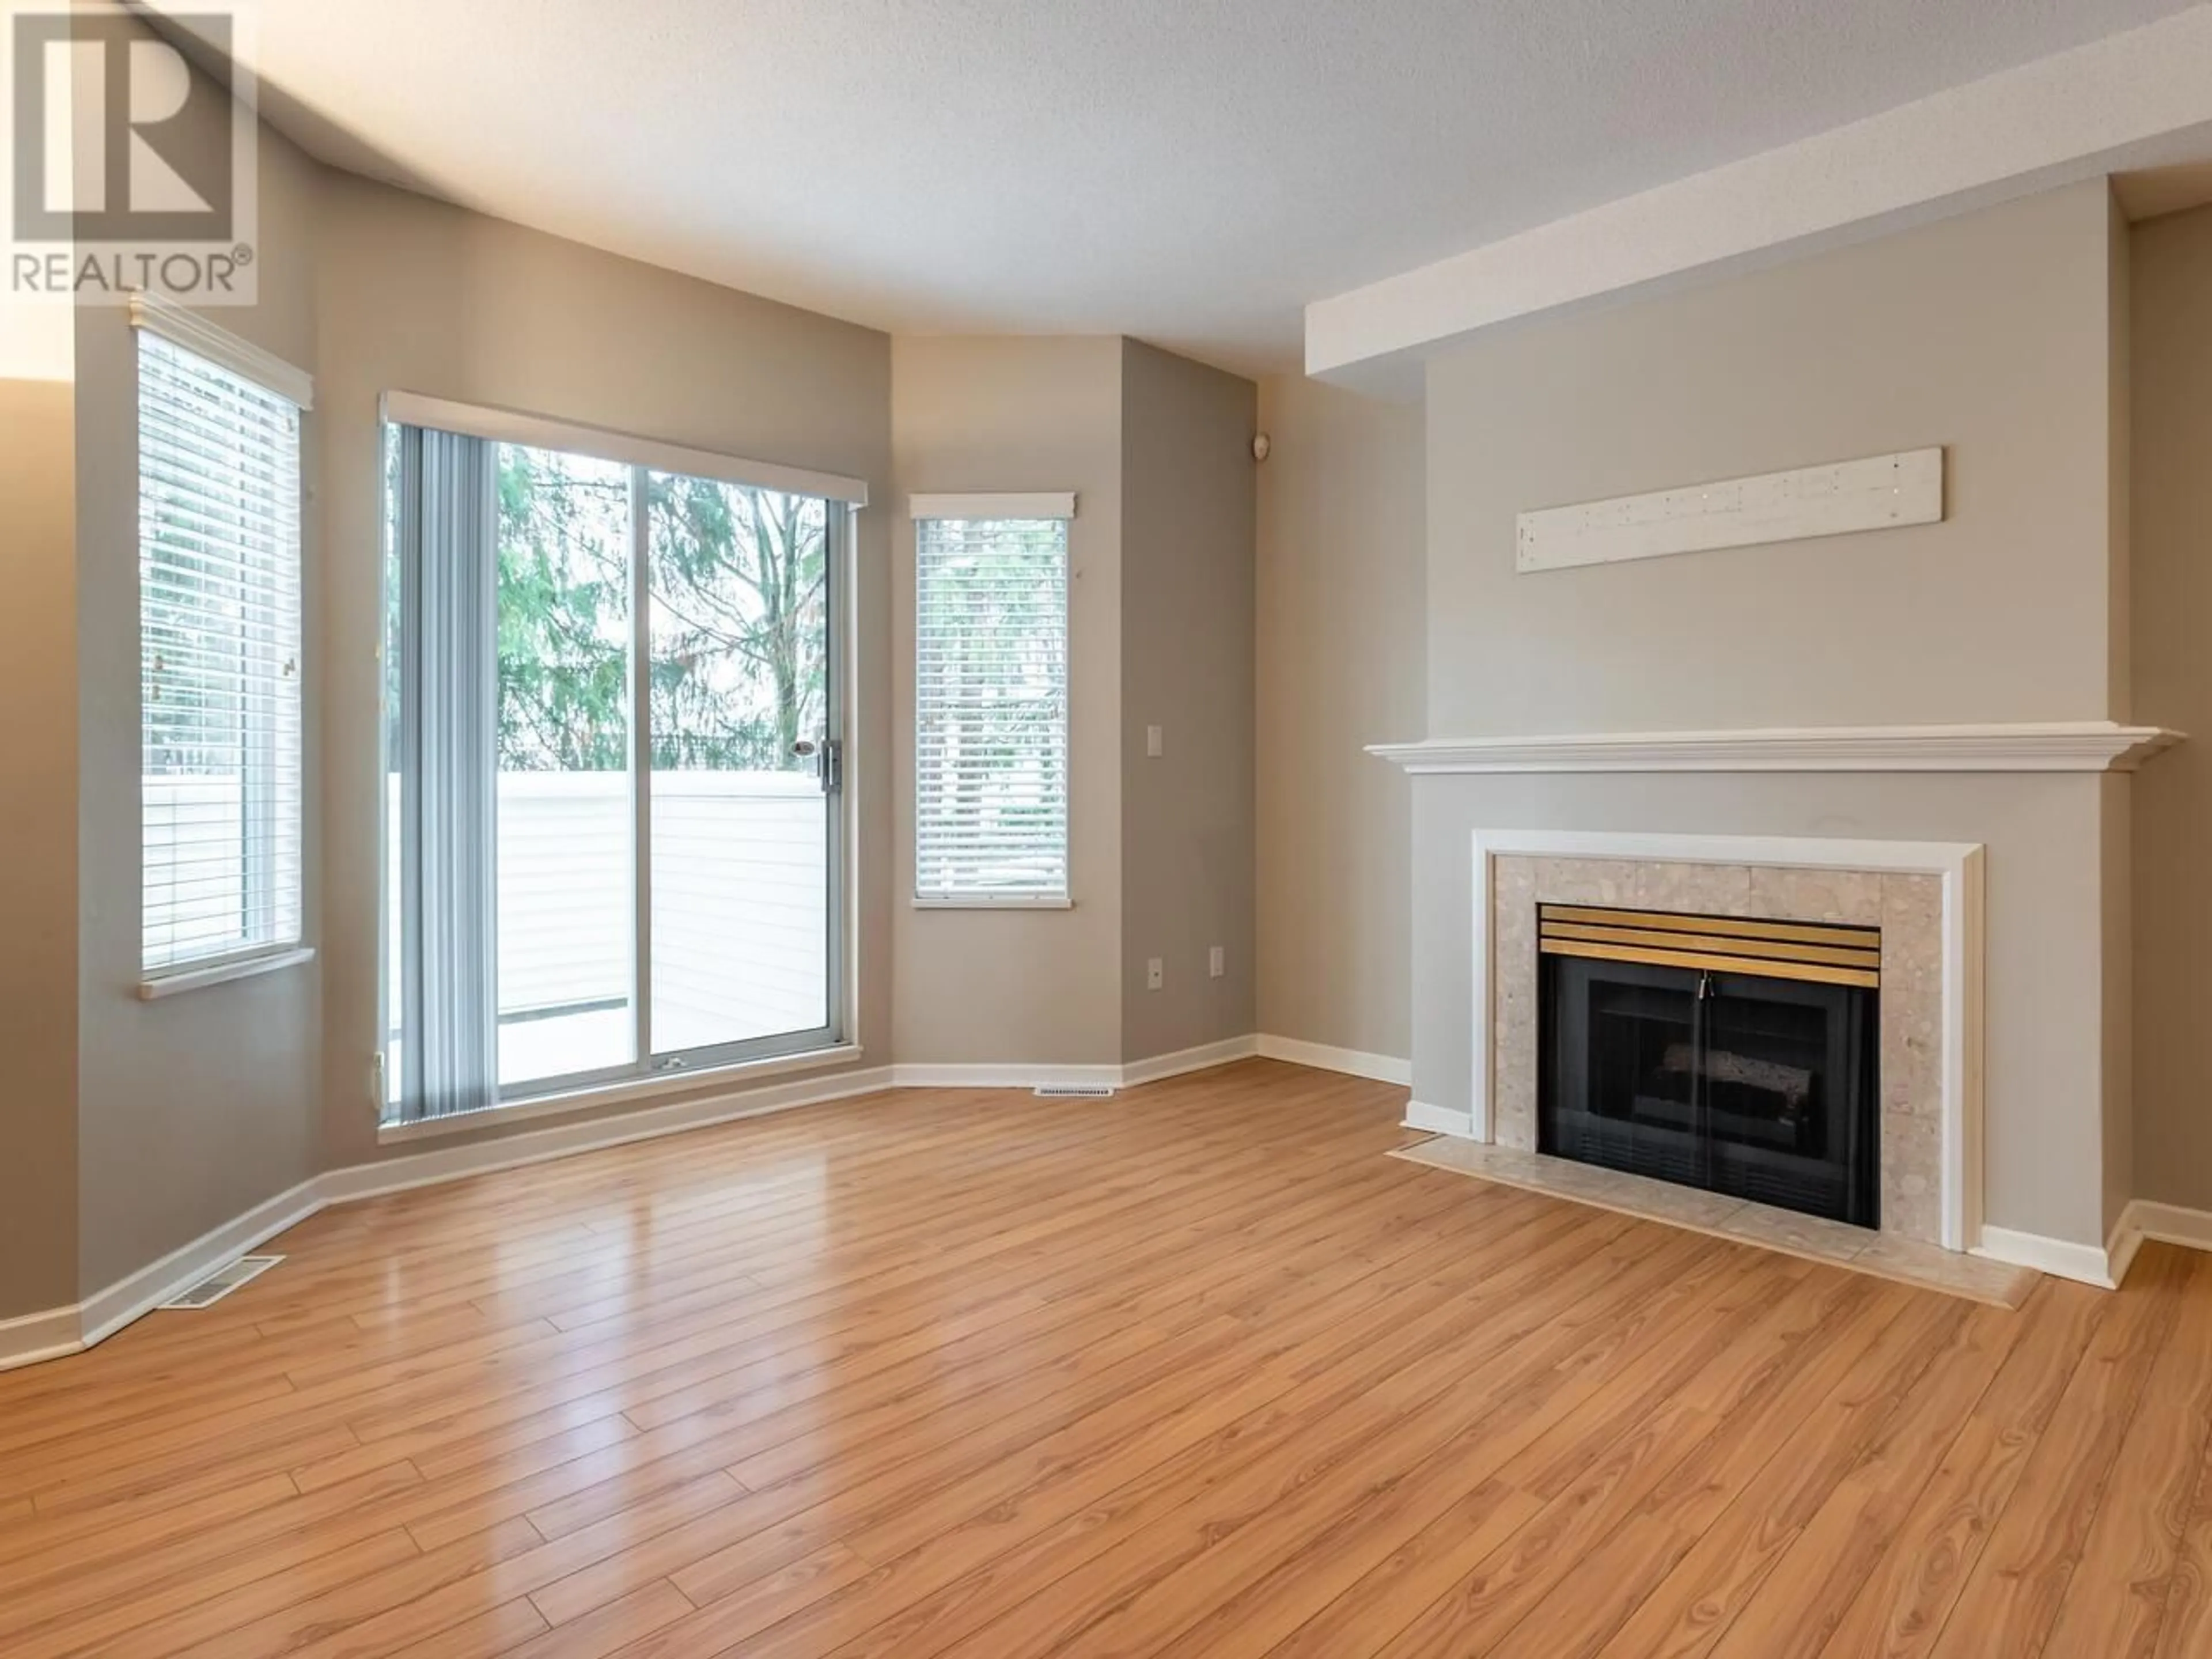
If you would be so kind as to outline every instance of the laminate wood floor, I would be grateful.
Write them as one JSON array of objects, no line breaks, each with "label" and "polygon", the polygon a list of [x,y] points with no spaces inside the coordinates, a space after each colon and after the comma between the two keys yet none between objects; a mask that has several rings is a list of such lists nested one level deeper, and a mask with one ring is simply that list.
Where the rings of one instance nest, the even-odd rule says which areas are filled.
[{"label": "laminate wood floor", "polygon": [[289,1260],[207,1312],[155,1315],[90,1353],[0,1377],[0,1653],[273,1659],[275,1656],[1924,1656],[1957,1659],[2212,1655],[2212,1258],[2152,1246],[2119,1295],[2045,1279],[2017,1314],[1393,1159],[1401,1091],[1256,1060],[1085,1103],[934,1090],[813,1109],[327,1211],[275,1244]]}]

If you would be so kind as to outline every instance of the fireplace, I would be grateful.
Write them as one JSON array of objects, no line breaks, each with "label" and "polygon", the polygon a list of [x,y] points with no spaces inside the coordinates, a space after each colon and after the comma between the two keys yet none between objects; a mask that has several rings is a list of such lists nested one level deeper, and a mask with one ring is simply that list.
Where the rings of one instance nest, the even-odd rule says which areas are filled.
[{"label": "fireplace", "polygon": [[1538,1151],[1555,1156],[1650,1176],[1871,1228],[1880,1225],[1880,929],[1834,924],[1786,922],[1564,904],[1538,906],[1539,1002]]}]

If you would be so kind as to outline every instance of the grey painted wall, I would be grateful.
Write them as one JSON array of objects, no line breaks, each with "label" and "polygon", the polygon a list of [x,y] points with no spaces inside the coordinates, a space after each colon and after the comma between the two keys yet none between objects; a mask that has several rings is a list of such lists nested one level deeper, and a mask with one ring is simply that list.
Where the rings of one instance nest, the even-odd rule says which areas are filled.
[{"label": "grey painted wall", "polygon": [[[891,685],[896,812],[890,872],[896,945],[894,1043],[901,1063],[1114,1064],[1121,1058],[1122,483],[1121,342],[1118,337],[900,337],[892,343],[891,409],[896,491],[885,500],[895,567]],[[914,531],[906,504],[913,493],[1072,491],[1079,497],[1070,531],[1070,884],[1073,907],[1066,910],[913,908]]]},{"label": "grey painted wall", "polygon": [[[2070,188],[1713,285],[1498,334],[1430,368],[1427,392],[1429,736],[2106,718],[2128,649],[2124,579],[2126,475],[2118,468],[2126,297],[2102,183]],[[1966,840],[1989,848],[1987,1220],[1997,1226],[2100,1244],[2130,1190],[2126,781],[2094,776],[1822,776],[1417,779],[1413,791],[1413,1048],[1416,1098],[1463,1110],[1477,1012],[1468,1006],[1470,834],[1478,826]],[[1528,575],[1514,570],[1514,515],[1520,510],[1937,443],[1948,448],[1948,510],[1940,525]]]},{"label": "grey painted wall", "polygon": [[[1255,465],[1249,453],[1257,411],[1254,383],[1130,340],[1122,352],[1121,769],[1122,841],[1121,1060],[1132,1061],[1250,1034],[1255,1029]],[[1146,960],[1163,959],[1163,989],[1146,989]],[[1147,757],[1146,727],[1163,728],[1163,754]],[[1224,950],[1224,975],[1210,977],[1207,954],[1217,945]]]},{"label": "grey painted wall", "polygon": [[2193,739],[2158,759],[2135,780],[2132,847],[2134,862],[2135,1168],[2142,1197],[2212,1210],[2212,1053],[2203,1036],[2212,999],[2212,209],[2201,209],[2136,225],[2132,236],[2134,700],[2136,717],[2191,732]]},{"label": "grey painted wall", "polygon": [[6,564],[10,600],[0,611],[0,702],[11,713],[0,725],[0,761],[10,782],[0,798],[0,902],[9,935],[0,957],[0,1043],[9,1056],[9,1078],[0,1102],[0,1321],[75,1302],[77,1218],[76,1039],[77,774],[74,391],[70,380],[0,379],[0,501],[6,502]]},{"label": "grey painted wall", "polygon": [[1261,382],[1258,417],[1273,447],[1259,471],[1256,591],[1257,1029],[1276,1036],[1401,1059],[1410,1055],[1411,788],[1402,772],[1365,754],[1364,744],[1417,738],[1425,733],[1424,423],[1422,409],[1379,402],[1301,376],[1279,376]]},{"label": "grey painted wall", "polygon": [[[78,1146],[80,1191],[76,1273],[78,1293],[88,1296],[308,1177],[316,1169],[313,1109],[320,1079],[320,963],[146,1002],[135,995],[141,975],[140,694],[137,573],[136,343],[124,310],[105,306],[80,310],[76,325],[77,705],[79,725]],[[259,150],[258,301],[210,313],[221,325],[311,374],[316,368],[314,257],[319,167],[264,127]],[[305,939],[319,942],[317,750],[306,745]],[[308,505],[303,529],[307,640],[312,642],[319,605],[321,539]],[[318,473],[315,416],[302,429],[306,501],[312,504]],[[320,692],[312,660],[302,680],[307,730],[313,732]]]},{"label": "grey painted wall", "polygon": [[[890,348],[887,337],[335,173],[325,177],[319,264],[319,404],[325,556],[323,650],[325,1062],[321,1084],[320,1154],[326,1166],[352,1164],[380,1156],[367,1067],[377,1043],[380,583],[379,394],[395,389],[513,409],[867,479],[875,505],[860,516],[854,662],[860,680],[847,773],[861,816],[859,937],[862,1043],[883,1060],[890,1033],[888,823],[891,779],[887,686]],[[504,1125],[472,1133],[483,1139],[514,1132]]]},{"label": "grey painted wall", "polygon": [[[1429,729],[1441,736],[2103,717],[2110,708],[2115,629],[2108,546],[2112,507],[2110,208],[2095,181],[1709,286],[1498,334],[1431,366],[1429,379]],[[1514,515],[1522,510],[1940,443],[1948,448],[1948,512],[1939,525],[1520,576],[1513,568]]]}]

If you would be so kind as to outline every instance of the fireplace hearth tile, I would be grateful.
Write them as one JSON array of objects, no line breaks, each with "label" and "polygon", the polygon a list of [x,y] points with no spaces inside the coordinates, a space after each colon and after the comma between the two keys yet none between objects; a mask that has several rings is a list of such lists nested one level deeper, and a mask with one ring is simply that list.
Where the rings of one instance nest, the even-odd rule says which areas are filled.
[{"label": "fireplace hearth tile", "polygon": [[1395,1149],[1388,1155],[1432,1169],[1492,1182],[1796,1256],[1999,1306],[2018,1309],[2039,1278],[2036,1273],[1908,1238],[1868,1231],[1634,1175],[1496,1146],[1440,1135]]},{"label": "fireplace hearth tile", "polygon": [[1862,1254],[1876,1234],[1843,1223],[1745,1201],[1718,1228],[1727,1235],[1826,1261],[1847,1264]]}]

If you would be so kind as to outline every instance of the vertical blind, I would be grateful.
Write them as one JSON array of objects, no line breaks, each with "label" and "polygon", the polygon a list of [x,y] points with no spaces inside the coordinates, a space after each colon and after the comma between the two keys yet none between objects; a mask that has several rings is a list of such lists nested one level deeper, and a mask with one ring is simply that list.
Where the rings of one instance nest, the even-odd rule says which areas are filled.
[{"label": "vertical blind", "polygon": [[293,400],[143,327],[138,335],[139,549],[143,768],[143,963],[149,973],[203,964],[299,942],[301,931],[301,821],[300,408]]},{"label": "vertical blind", "polygon": [[1065,902],[1067,893],[1067,525],[1065,518],[972,519],[917,517],[916,897],[924,901],[981,903]]}]

